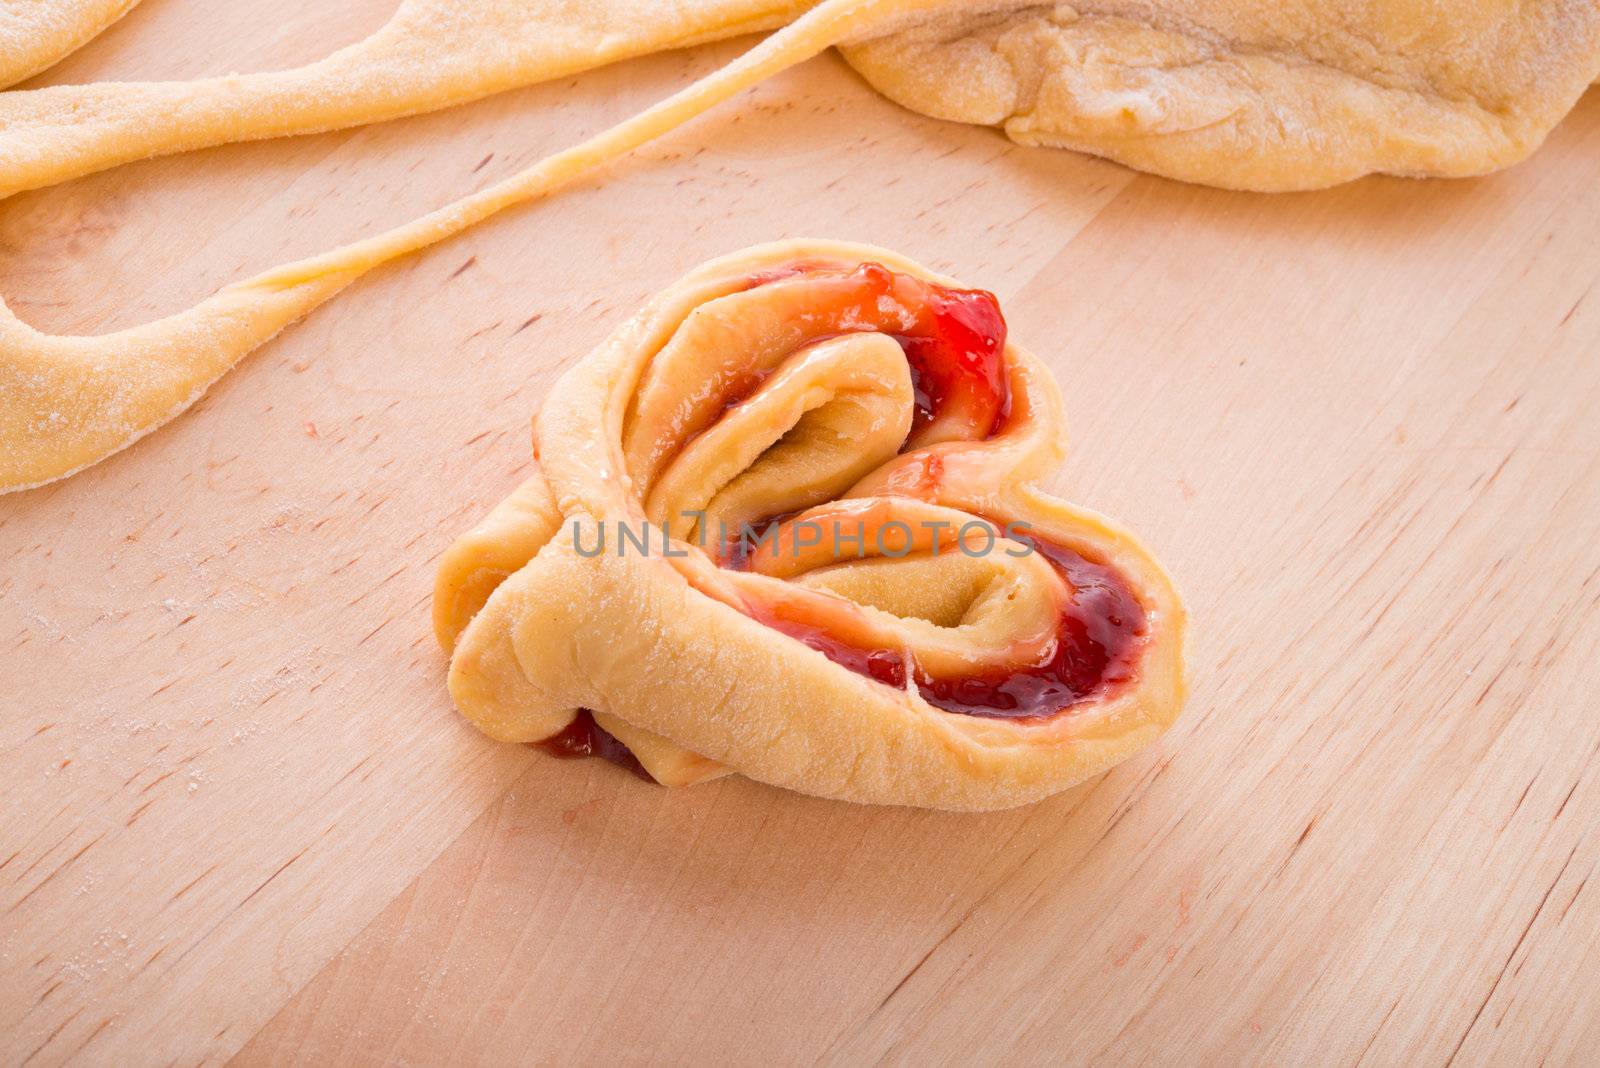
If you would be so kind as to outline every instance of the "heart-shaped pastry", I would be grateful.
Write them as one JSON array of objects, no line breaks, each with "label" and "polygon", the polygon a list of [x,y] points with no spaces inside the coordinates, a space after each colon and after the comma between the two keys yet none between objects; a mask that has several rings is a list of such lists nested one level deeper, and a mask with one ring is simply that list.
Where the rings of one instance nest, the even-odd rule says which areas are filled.
[{"label": "heart-shaped pastry", "polygon": [[855,801],[986,810],[1032,802],[1103,771],[1154,739],[1176,718],[1183,696],[1184,605],[1164,569],[1129,531],[1037,488],[1066,450],[1060,397],[1047,369],[1007,337],[995,297],[956,284],[881,248],[811,241],[761,246],[706,264],[661,294],[556,384],[534,427],[539,471],[444,555],[433,607],[438,638],[453,653],[448,684],[458,709],[492,738],[610,756],[673,786],[731,772],[812,794]]}]

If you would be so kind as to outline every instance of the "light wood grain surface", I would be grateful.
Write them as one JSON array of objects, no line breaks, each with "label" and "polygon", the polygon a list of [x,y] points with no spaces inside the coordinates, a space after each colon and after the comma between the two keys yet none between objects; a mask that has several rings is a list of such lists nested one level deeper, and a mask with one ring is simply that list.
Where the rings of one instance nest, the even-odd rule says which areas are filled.
[{"label": "light wood grain surface", "polygon": [[[1496,178],[1452,184],[1373,180],[1324,194],[1270,198],[1189,188],[900,112],[828,56],[776,80],[590,183],[369,278],[250,359],[185,417],[120,456],[58,486],[0,500],[0,1061],[11,1063],[619,1063],[1594,1064],[1600,1049],[1600,415],[1600,99],[1591,94],[1532,162]],[[1130,522],[1167,561],[1193,606],[1193,696],[1184,719],[1154,750],[1054,801],[1007,814],[962,816],[825,803],[734,779],[678,793],[649,787],[608,766],[487,743],[451,712],[426,613],[438,553],[526,470],[529,418],[550,382],[652,292],[708,256],[792,234],[874,240],[1001,294],[1016,337],[1049,361],[1063,384],[1076,447],[1055,488]],[[655,58],[402,123],[143,163],[0,203],[0,285],[15,311],[42,328],[97,332],[177,309],[234,277],[406,218],[620,118],[736,52],[741,43]],[[312,58],[382,22],[386,5],[152,0],[40,83],[271,68]]]}]

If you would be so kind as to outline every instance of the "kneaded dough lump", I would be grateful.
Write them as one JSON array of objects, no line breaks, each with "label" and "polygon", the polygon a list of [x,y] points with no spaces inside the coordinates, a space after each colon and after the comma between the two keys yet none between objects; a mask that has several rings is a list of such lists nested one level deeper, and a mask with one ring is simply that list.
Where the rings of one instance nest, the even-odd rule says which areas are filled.
[{"label": "kneaded dough lump", "polygon": [[996,13],[975,3],[908,31],[845,48],[846,58],[880,91],[903,106],[935,117],[1000,127],[1017,142],[1079,149],[1169,177],[1229,188],[1274,192],[1318,188],[1376,172],[1418,176],[1478,175],[1517,162],[1534,149],[1600,73],[1600,4],[1592,0],[1315,0],[1165,0],[1113,3],[1036,5]]}]

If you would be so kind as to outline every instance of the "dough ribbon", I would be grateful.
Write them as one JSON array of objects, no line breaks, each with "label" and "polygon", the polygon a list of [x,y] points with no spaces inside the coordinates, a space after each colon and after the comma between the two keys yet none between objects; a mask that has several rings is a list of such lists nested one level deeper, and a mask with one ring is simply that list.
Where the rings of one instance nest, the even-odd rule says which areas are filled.
[{"label": "dough ribbon", "polygon": [[33,0],[25,3],[9,3],[0,8],[0,88],[13,85],[48,68],[92,39],[134,7],[139,0]]},{"label": "dough ribbon", "polygon": [[26,489],[65,477],[114,454],[184,411],[241,358],[375,267],[444,240],[507,208],[541,198],[684,123],[770,75],[813,56],[890,13],[937,6],[940,0],[828,0],[720,69],[631,118],[488,187],[382,233],[268,271],[226,287],[190,309],[139,326],[95,336],[50,335],[33,329],[0,304],[0,493]]}]

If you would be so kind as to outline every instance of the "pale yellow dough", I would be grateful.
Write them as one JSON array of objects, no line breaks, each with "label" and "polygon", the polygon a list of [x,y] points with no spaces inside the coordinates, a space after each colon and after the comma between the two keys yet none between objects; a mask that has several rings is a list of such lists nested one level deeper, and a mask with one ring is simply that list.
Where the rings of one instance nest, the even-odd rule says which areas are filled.
[{"label": "pale yellow dough", "polygon": [[[814,297],[822,284],[810,273],[752,285],[766,273],[799,264],[837,276],[869,262],[950,287],[953,283],[885,249],[807,240],[759,247],[705,265],[662,293],[556,384],[534,429],[540,471],[444,555],[435,589],[435,631],[452,656],[449,686],[459,710],[496,740],[526,742],[549,738],[587,707],[663,783],[682,786],[731,771],[797,791],[858,802],[983,811],[1033,802],[1099,773],[1146,745],[1174,722],[1183,700],[1184,606],[1163,568],[1129,531],[1037,489],[1066,451],[1060,397],[1044,365],[1015,343],[1004,349],[1010,408],[993,436],[933,424],[906,440],[915,401],[905,356],[896,340],[872,331],[837,334]],[[1135,594],[1147,621],[1133,679],[1047,719],[1008,721],[947,712],[926,703],[915,687],[897,688],[844,668],[750,614],[781,604],[788,617],[854,627],[863,648],[904,650],[916,664],[957,675],[1037,662],[1053,639],[1061,578],[1038,554],[966,553],[922,543],[902,558],[845,551],[775,552],[746,572],[721,569],[682,516],[691,511],[737,523],[798,508],[814,523],[924,524],[1027,523],[1034,536],[1115,568]],[[595,547],[622,523],[639,532],[647,522],[671,529],[677,554]],[[715,385],[752,376],[758,384],[730,408]]]},{"label": "pale yellow dough", "polygon": [[1600,0],[1300,0],[1100,0],[1083,4],[1037,4],[1006,13],[952,13],[913,30],[844,49],[846,57],[878,90],[905,107],[944,119],[999,126],[1017,142],[1078,149],[1161,175],[1228,188],[1269,192],[1321,188],[1375,172],[1414,176],[1469,176],[1509,166],[1533,151],[1600,73]]},{"label": "pale yellow dough", "polygon": [[[1079,149],[1182,180],[1253,190],[1314,189],[1376,171],[1407,175],[1470,176],[1508,165],[1530,153],[1600,72],[1600,0],[1367,0],[1354,4],[1333,0],[1110,0],[1074,5],[991,0],[842,0],[825,6],[863,9],[836,42],[873,86],[908,108],[955,121],[999,126],[1019,142]],[[69,85],[0,96],[0,197],[145,157],[224,143],[347,127],[449,106],[626,58],[783,25],[818,0],[403,0],[390,22],[369,37],[303,68],[183,82]],[[32,0],[15,13],[0,12],[0,86],[43,68],[120,17],[137,0]]]},{"label": "pale yellow dough", "polygon": [[[0,93],[0,196],[141,158],[221,143],[354,125],[437,108],[631,56],[793,22],[743,57],[646,113],[496,185],[396,229],[233,285],[179,315],[100,337],[50,336],[29,328],[0,303],[0,493],[56,480],[114,453],[183,411],[239,359],[375,266],[439,241],[506,207],[542,196],[776,72],[837,44],[873,84],[908,107],[963,121],[998,124],[1019,141],[1076,147],[1172,177],[1250,189],[1310,189],[1379,169],[1406,174],[1470,175],[1508,164],[1532,150],[1600,70],[1600,0],[1366,0],[1362,3],[1186,0],[1047,6],[987,0],[639,0],[406,0],[378,33],[317,63],[292,70],[173,83],[112,83]],[[26,76],[83,43],[131,7],[131,0],[32,0],[0,11],[0,83]]]},{"label": "pale yellow dough", "polygon": [[[675,127],[771,74],[811,57],[868,25],[877,25],[884,10],[936,7],[938,0],[829,0],[718,71],[627,121],[487,188],[391,230],[228,286],[193,308],[140,326],[98,336],[52,336],[29,328],[0,301],[0,493],[25,489],[65,477],[124,448],[185,410],[237,361],[376,266],[454,235],[509,206],[536,199]],[[658,6],[637,0],[635,26],[619,23],[613,33],[643,49],[646,42],[699,40],[716,33],[685,14],[710,9],[710,4]],[[551,21],[541,33],[558,33],[563,26],[587,28],[566,38],[566,49],[551,53],[560,70],[571,69],[573,52],[610,54],[593,39],[595,4],[539,4]],[[413,73],[435,43],[446,53],[457,29],[449,3],[406,5],[435,13],[407,39]],[[21,131],[38,142],[22,161],[50,159],[59,137],[82,137],[70,116],[83,103],[68,93],[41,124]],[[211,90],[202,92],[200,107],[209,130],[226,130],[234,109],[219,105]],[[239,111],[251,113],[250,95],[239,97]],[[660,30],[662,15],[670,16],[671,34]],[[719,10],[750,10],[752,5],[729,5]],[[53,91],[18,94],[25,101]],[[0,93],[0,109],[15,97]],[[523,71],[529,80],[538,77],[536,68]],[[100,123],[87,122],[91,137]]]},{"label": "pale yellow dough", "polygon": [[404,0],[390,21],[369,37],[315,63],[285,71],[221,76],[189,82],[111,83],[52,87],[0,97],[0,196],[44,186],[134,160],[220,144],[350,127],[442,108],[636,56],[783,25],[815,0],[696,0],[692,3],[663,3],[658,0]]},{"label": "pale yellow dough", "polygon": [[93,38],[135,6],[140,0],[9,0],[0,7],[0,87],[10,86],[46,69]]}]

